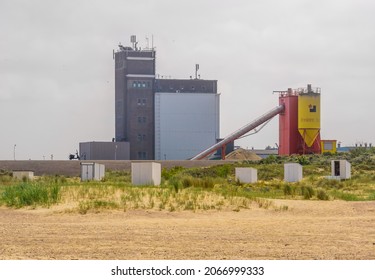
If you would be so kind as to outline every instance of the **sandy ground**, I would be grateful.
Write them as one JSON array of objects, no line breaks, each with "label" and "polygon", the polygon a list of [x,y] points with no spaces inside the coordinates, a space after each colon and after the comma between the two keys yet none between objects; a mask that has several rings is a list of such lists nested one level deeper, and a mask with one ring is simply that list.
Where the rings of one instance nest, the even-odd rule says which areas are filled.
[{"label": "sandy ground", "polygon": [[281,205],[288,205],[288,211],[279,211],[254,208],[238,212],[222,211],[196,213],[188,212],[133,211],[129,212],[105,212],[97,214],[56,213],[56,209],[18,210],[0,208],[0,259],[135,259],[139,260],[152,259],[308,259],[375,259],[375,202],[313,201],[275,201]]}]

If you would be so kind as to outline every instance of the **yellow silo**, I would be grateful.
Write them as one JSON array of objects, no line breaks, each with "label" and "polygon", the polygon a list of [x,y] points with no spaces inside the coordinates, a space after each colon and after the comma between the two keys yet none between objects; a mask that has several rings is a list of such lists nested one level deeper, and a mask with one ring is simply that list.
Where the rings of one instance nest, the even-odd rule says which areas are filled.
[{"label": "yellow silo", "polygon": [[303,139],[308,147],[311,147],[316,139],[320,132],[320,92],[313,92],[309,86],[307,92],[303,92],[299,94],[298,99],[298,129]]}]

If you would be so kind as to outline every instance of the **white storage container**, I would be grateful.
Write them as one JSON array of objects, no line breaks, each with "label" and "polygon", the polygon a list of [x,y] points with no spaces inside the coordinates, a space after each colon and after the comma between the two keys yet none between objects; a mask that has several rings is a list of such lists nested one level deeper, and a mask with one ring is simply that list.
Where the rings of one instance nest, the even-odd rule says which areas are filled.
[{"label": "white storage container", "polygon": [[88,180],[100,181],[105,175],[105,166],[102,164],[94,163],[90,163],[82,162],[81,165],[81,181],[90,181]]},{"label": "white storage container", "polygon": [[348,161],[344,160],[332,160],[331,163],[331,172],[332,176],[337,177],[340,179],[350,179],[351,177],[351,165]]},{"label": "white storage container", "polygon": [[257,181],[257,169],[251,168],[235,168],[235,179],[242,183],[256,183]]},{"label": "white storage container", "polygon": [[161,165],[160,163],[150,162],[132,162],[131,165],[131,172],[132,184],[135,185],[160,185],[161,181]]},{"label": "white storage container", "polygon": [[303,176],[303,172],[302,167],[300,164],[296,163],[287,163],[285,164],[284,165],[284,181],[287,182],[298,182],[302,180]]},{"label": "white storage container", "polygon": [[17,179],[22,180],[24,178],[28,179],[29,180],[33,180],[34,178],[34,172],[32,171],[13,171],[13,177]]}]

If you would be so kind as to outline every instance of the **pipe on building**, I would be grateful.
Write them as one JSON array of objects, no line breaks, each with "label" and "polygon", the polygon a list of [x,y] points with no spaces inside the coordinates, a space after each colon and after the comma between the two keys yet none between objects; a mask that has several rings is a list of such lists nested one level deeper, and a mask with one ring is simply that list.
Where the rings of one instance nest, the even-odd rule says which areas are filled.
[{"label": "pipe on building", "polygon": [[193,160],[199,160],[203,159],[214,152],[219,148],[220,148],[244,135],[275,116],[283,112],[284,110],[284,106],[283,104],[276,107],[263,115],[244,126],[236,131],[232,133],[219,142],[203,151],[197,155],[190,159]]}]

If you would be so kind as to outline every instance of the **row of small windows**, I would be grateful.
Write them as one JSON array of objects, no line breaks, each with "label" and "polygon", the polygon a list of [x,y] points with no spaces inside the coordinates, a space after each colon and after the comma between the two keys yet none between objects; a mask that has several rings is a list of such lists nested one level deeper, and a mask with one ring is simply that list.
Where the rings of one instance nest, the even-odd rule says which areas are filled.
[{"label": "row of small windows", "polygon": [[137,105],[140,106],[145,106],[147,102],[147,99],[145,98],[138,98],[137,101]]},{"label": "row of small windows", "polygon": [[147,120],[146,117],[143,117],[139,116],[138,119],[138,123],[146,123]]},{"label": "row of small windows", "polygon": [[152,84],[151,86],[151,81],[132,81],[131,84],[131,88],[142,89],[151,88]]},{"label": "row of small windows", "polygon": [[139,160],[142,160],[147,159],[147,153],[143,151],[139,151],[137,154]]},{"label": "row of small windows", "polygon": [[146,139],[146,134],[138,134],[137,137],[137,141],[139,142],[147,140]]},{"label": "row of small windows", "polygon": [[[158,87],[158,91],[161,92],[161,91],[174,92],[193,92],[197,90],[195,89],[199,90],[199,86],[197,89],[195,86],[187,87],[183,86],[177,87],[175,88],[174,86],[170,85],[169,87],[167,86],[162,87],[164,86],[159,85]],[[201,86],[200,89],[201,92],[207,92],[208,88],[207,90],[206,86]]]}]

